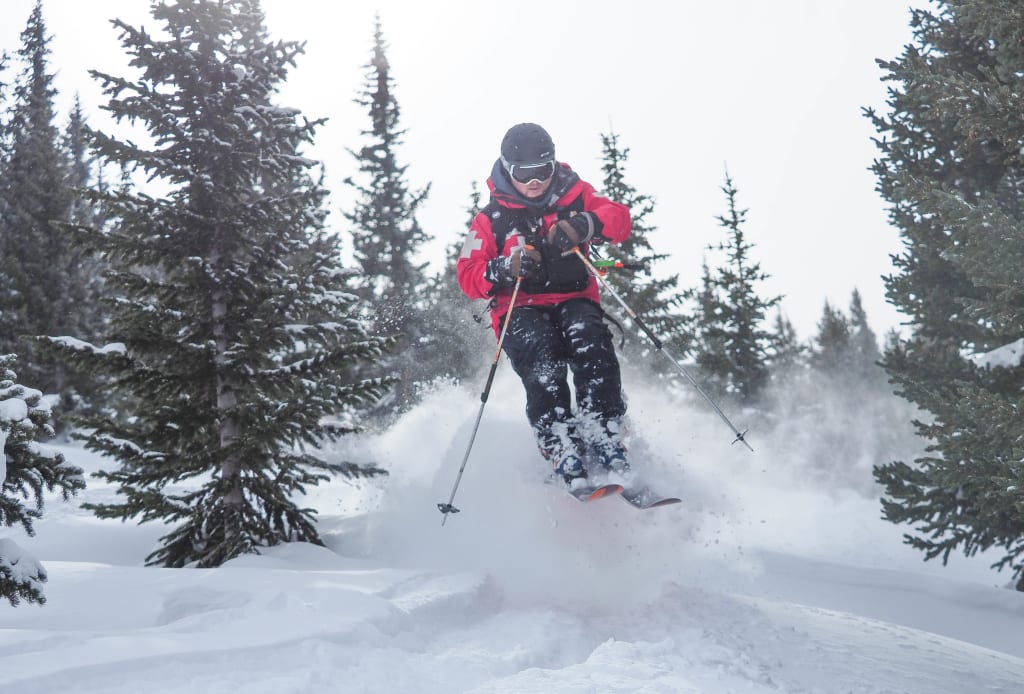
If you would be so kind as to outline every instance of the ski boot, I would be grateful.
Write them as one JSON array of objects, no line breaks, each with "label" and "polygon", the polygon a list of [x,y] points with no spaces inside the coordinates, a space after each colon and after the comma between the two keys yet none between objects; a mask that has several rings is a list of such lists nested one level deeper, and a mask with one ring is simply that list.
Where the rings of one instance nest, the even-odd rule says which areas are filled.
[{"label": "ski boot", "polygon": [[628,472],[629,466],[626,455],[626,448],[620,443],[609,443],[597,449],[597,459],[602,468],[610,472],[621,474]]},{"label": "ski boot", "polygon": [[563,479],[566,484],[571,486],[575,480],[581,480],[586,479],[587,473],[583,461],[580,456],[574,453],[569,453],[562,458],[555,467],[555,474]]}]

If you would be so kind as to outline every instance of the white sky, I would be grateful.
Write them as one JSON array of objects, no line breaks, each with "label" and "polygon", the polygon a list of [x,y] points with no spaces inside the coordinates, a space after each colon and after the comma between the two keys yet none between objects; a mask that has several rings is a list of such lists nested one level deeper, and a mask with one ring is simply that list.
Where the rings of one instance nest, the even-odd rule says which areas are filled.
[{"label": "white sky", "polygon": [[[506,128],[520,121],[540,122],[553,135],[559,157],[600,186],[600,134],[613,128],[630,151],[629,182],[656,199],[654,248],[673,256],[662,272],[680,272],[684,286],[697,285],[704,247],[725,237],[713,217],[724,212],[723,178],[726,165],[739,190],[739,203],[750,210],[746,230],[757,260],[772,277],[762,291],[786,295],[782,306],[804,340],[814,335],[825,298],[846,310],[853,287],[860,288],[870,322],[880,336],[902,319],[886,302],[880,276],[891,271],[889,255],[901,249],[868,169],[876,153],[871,125],[861,114],[861,106],[884,107],[885,89],[875,58],[895,59],[911,38],[908,6],[924,6],[926,0],[738,0],[622,3],[600,0],[502,4],[463,0],[440,3],[394,0],[366,3],[307,0],[264,0],[269,30],[274,38],[308,41],[307,50],[282,91],[280,101],[313,117],[329,117],[310,156],[326,161],[334,211],[349,203],[341,180],[354,171],[347,149],[360,146],[359,131],[368,126],[368,115],[351,101],[362,87],[372,44],[374,11],[380,12],[404,127],[408,130],[400,156],[413,188],[433,183],[419,220],[438,241],[429,251],[435,268],[440,266],[440,249],[463,234],[471,182],[484,183]],[[93,68],[131,76],[109,18],[156,29],[144,0],[44,0],[44,15],[51,33],[62,106],[78,91],[93,125],[103,125],[99,88],[86,72]],[[34,0],[1,0],[0,46],[14,51]]]}]

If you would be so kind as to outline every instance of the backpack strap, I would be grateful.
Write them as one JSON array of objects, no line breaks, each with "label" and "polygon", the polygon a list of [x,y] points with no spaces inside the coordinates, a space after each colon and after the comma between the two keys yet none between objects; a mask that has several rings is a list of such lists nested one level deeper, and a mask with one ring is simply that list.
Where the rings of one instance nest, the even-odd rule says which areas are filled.
[{"label": "backpack strap", "polygon": [[528,228],[527,218],[516,210],[501,205],[492,199],[481,211],[487,215],[491,223],[491,227],[498,253],[502,253],[509,234],[515,230],[529,239],[534,236],[534,232]]},{"label": "backpack strap", "polygon": [[[487,215],[491,222],[491,227],[499,254],[503,251],[505,243],[510,232],[516,230],[527,239],[536,242],[536,230],[530,228],[530,219],[539,219],[543,213],[530,213],[525,210],[514,209],[501,205],[492,198],[481,211]],[[583,195],[572,200],[568,205],[558,208],[556,213],[558,220],[567,219],[573,215],[584,210]]]}]

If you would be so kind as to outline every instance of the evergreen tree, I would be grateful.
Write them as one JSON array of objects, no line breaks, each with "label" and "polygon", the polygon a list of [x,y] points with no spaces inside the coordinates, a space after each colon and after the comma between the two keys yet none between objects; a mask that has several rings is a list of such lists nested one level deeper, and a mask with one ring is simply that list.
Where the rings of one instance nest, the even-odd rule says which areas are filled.
[{"label": "evergreen tree", "polygon": [[874,336],[856,290],[851,297],[851,318],[826,300],[816,335],[812,338],[806,359],[797,357],[788,368],[781,370],[780,355],[787,353],[781,347],[772,362],[772,386],[769,391],[770,404],[766,409],[772,422],[776,440],[782,442],[782,454],[806,462],[806,471],[819,487],[850,489],[875,498],[879,492],[873,478],[872,470],[896,452],[918,453],[919,447],[909,424],[914,409],[893,395],[877,362],[878,346],[874,345],[874,358],[868,357],[866,335]]},{"label": "evergreen tree", "polygon": [[86,446],[119,461],[119,469],[98,474],[118,486],[123,502],[87,504],[99,517],[163,521],[172,528],[146,562],[166,566],[216,566],[236,556],[285,541],[320,542],[313,510],[297,505],[297,497],[333,474],[361,475],[381,472],[317,458],[316,447],[353,429],[336,416],[376,399],[388,384],[380,378],[354,382],[346,376],[355,365],[378,358],[386,341],[369,337],[352,313],[354,297],[344,288],[338,239],[325,231],[325,188],[309,173],[315,163],[300,155],[320,124],[274,102],[275,93],[303,48],[299,43],[269,40],[257,0],[168,0],[151,8],[163,31],[156,35],[115,20],[124,48],[142,75],[136,80],[94,72],[109,97],[107,108],[118,121],[131,120],[147,131],[151,147],[90,130],[100,155],[118,167],[139,169],[169,191],[159,198],[129,186],[99,196],[116,221],[106,233],[95,229],[92,239],[113,265],[107,276],[112,308],[112,344],[104,348],[69,340],[48,341],[68,358],[111,379],[114,392],[139,404],[122,418],[88,417]]},{"label": "evergreen tree", "polygon": [[[425,349],[421,350],[425,370],[436,378],[445,377],[460,381],[472,378],[486,366],[487,352],[493,350],[493,334],[474,312],[472,305],[458,286],[456,268],[465,240],[465,233],[458,236],[445,250],[445,267],[431,279],[425,292],[426,302],[424,321],[427,333],[420,343]],[[474,181],[471,190],[466,230],[481,207],[481,192]]]},{"label": "evergreen tree", "polygon": [[[102,229],[106,222],[105,213],[91,197],[90,187],[104,192],[106,187],[93,156],[89,153],[89,139],[86,119],[83,112],[80,99],[76,96],[63,139],[63,147],[68,160],[66,184],[72,195],[68,219],[71,229],[84,228]],[[101,333],[106,323],[98,305],[103,292],[102,273],[104,266],[100,259],[86,250],[83,243],[72,246],[69,256],[69,272],[73,268],[77,272],[78,280],[72,288],[71,302],[78,307],[77,314],[78,326],[74,334],[91,339]]]},{"label": "evergreen tree", "polygon": [[850,322],[841,310],[834,308],[826,299],[823,309],[822,316],[817,325],[818,332],[815,338],[810,361],[813,368],[827,375],[845,375],[852,372],[852,342]]},{"label": "evergreen tree", "polygon": [[772,337],[773,348],[770,363],[770,370],[773,379],[782,379],[803,368],[805,362],[807,350],[800,342],[795,329],[790,320],[779,309],[773,324]]},{"label": "evergreen tree", "polygon": [[6,118],[8,90],[9,86],[6,75],[9,65],[9,55],[6,50],[0,51],[0,173],[7,160],[9,147],[8,143],[9,131],[6,126],[7,116]]},{"label": "evergreen tree", "polygon": [[[107,319],[102,302],[104,288],[102,277],[105,265],[98,255],[87,248],[81,229],[103,228],[105,221],[104,215],[92,197],[89,188],[94,185],[102,189],[104,184],[89,149],[87,126],[80,99],[76,96],[62,140],[62,148],[67,159],[65,185],[71,198],[67,221],[60,230],[70,238],[65,261],[64,275],[68,278],[67,303],[73,307],[65,321],[68,334],[84,340],[94,340],[106,330]],[[64,424],[74,413],[96,406],[91,400],[104,388],[92,377],[68,373],[63,364],[57,363],[54,367],[57,385],[55,389],[61,396],[57,424]]]},{"label": "evergreen tree", "polygon": [[429,338],[425,315],[426,263],[416,260],[421,247],[429,238],[416,219],[417,210],[429,193],[429,186],[418,192],[411,191],[406,181],[407,166],[398,164],[398,150],[404,130],[399,129],[400,109],[394,93],[394,83],[386,53],[387,47],[378,16],[376,20],[372,56],[367,68],[366,83],[355,103],[367,109],[370,117],[370,128],[361,132],[369,141],[357,151],[349,150],[358,163],[363,184],[350,177],[344,180],[358,194],[355,208],[344,216],[350,221],[354,256],[361,271],[358,293],[367,302],[376,333],[399,336],[394,354],[388,356],[383,363],[401,379],[388,406],[393,410],[403,410],[413,402],[416,383],[434,376],[425,365],[429,363],[429,347],[423,341]]},{"label": "evergreen tree", "polygon": [[696,361],[711,390],[744,403],[754,403],[768,381],[769,363],[774,345],[773,335],[764,326],[767,312],[778,305],[782,297],[763,298],[758,295],[756,285],[769,277],[749,255],[754,246],[747,241],[743,229],[747,210],[738,210],[736,202],[737,190],[727,173],[723,189],[727,199],[727,213],[716,218],[727,233],[727,240],[708,249],[725,253],[725,263],[714,272],[710,271],[705,261],[701,288],[691,295],[697,299],[696,327],[698,338]]},{"label": "evergreen tree", "polygon": [[[41,443],[55,434],[49,423],[51,413],[42,403],[42,393],[18,384],[13,367],[16,360],[14,354],[0,355],[0,527],[21,526],[29,536],[35,536],[34,521],[43,516],[45,493],[58,491],[65,501],[85,487],[82,470],[66,462],[62,454]],[[47,579],[46,572],[38,562],[9,539],[0,538],[0,597],[8,600],[12,606],[24,599],[30,602],[46,603],[42,585]],[[32,500],[31,506],[24,505],[27,500]]]},{"label": "evergreen tree", "polygon": [[6,126],[6,105],[8,86],[5,74],[8,68],[9,56],[6,50],[0,52],[0,173],[2,173],[8,157],[8,138],[9,132]]},{"label": "evergreen tree", "polygon": [[877,338],[869,324],[859,291],[855,288],[852,293],[849,310],[850,346],[852,353],[853,367],[859,377],[868,380],[875,380],[884,379],[884,373],[879,364],[881,357]]},{"label": "evergreen tree", "polygon": [[779,308],[776,313],[772,329],[772,347],[769,365],[769,381],[762,399],[761,413],[772,426],[780,426],[785,420],[794,420],[814,406],[809,402],[810,397],[807,385],[810,373],[810,348],[800,342],[795,329],[791,322]]},{"label": "evergreen tree", "polygon": [[64,388],[51,364],[45,364],[36,350],[22,341],[22,336],[74,334],[74,317],[80,308],[75,302],[75,289],[80,273],[74,262],[70,234],[65,224],[69,218],[72,198],[68,185],[68,172],[59,132],[55,124],[53,74],[49,71],[50,41],[42,14],[41,2],[37,1],[23,31],[17,56],[22,68],[15,81],[9,119],[5,125],[8,154],[0,181],[0,291],[0,354],[17,352],[22,355],[22,373],[26,379],[50,392]]},{"label": "evergreen tree", "polygon": [[818,331],[811,357],[811,366],[827,375],[832,374],[834,378],[849,380],[852,386],[869,386],[874,388],[884,381],[884,373],[878,363],[881,357],[876,337],[868,322],[859,291],[853,289],[848,316],[838,309],[833,308],[829,302],[825,302],[822,317],[818,324]]},{"label": "evergreen tree", "polygon": [[[626,266],[623,270],[611,270],[606,279],[674,355],[684,353],[690,349],[692,341],[686,316],[682,309],[685,293],[678,289],[679,278],[677,273],[662,279],[655,279],[653,268],[669,258],[668,254],[654,252],[650,238],[655,229],[648,220],[656,205],[651,197],[640,193],[626,181],[626,167],[630,150],[619,145],[618,136],[614,132],[601,135],[604,179],[603,195],[630,208],[633,229],[628,239],[619,244],[598,247],[599,252]],[[638,355],[651,370],[657,373],[675,373],[666,360],[653,358],[654,347],[645,336],[629,331],[625,337],[625,350],[629,353]],[[623,318],[619,304],[612,297],[604,296],[605,309]]]},{"label": "evergreen tree", "polygon": [[901,234],[905,250],[893,260],[898,272],[886,279],[888,299],[909,317],[910,337],[887,346],[883,364],[901,394],[929,414],[916,424],[919,434],[930,443],[927,454],[909,464],[899,460],[876,468],[876,478],[886,487],[882,510],[889,521],[914,525],[906,543],[944,561],[957,549],[968,555],[998,546],[1005,553],[993,566],[1010,569],[1018,589],[1024,590],[1024,479],[1024,424],[1019,416],[1024,403],[1024,367],[980,368],[963,355],[982,353],[1019,340],[1024,322],[1024,295],[1019,272],[1024,262],[1024,163],[1020,89],[1024,53],[1019,31],[1024,24],[1024,6],[1002,0],[937,0],[934,10],[913,11],[914,41],[897,60],[881,62],[890,83],[887,115],[866,111],[880,135],[876,142],[882,156],[874,165],[879,190],[890,205],[890,218]]}]

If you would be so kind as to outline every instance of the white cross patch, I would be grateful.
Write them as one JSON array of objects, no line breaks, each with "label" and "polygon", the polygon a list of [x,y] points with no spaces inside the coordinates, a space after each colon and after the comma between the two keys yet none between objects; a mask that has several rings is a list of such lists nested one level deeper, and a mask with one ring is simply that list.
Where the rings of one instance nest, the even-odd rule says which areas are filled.
[{"label": "white cross patch", "polygon": [[464,245],[460,254],[460,258],[469,258],[474,251],[482,250],[483,240],[477,234],[476,232],[472,232],[467,235]]}]

